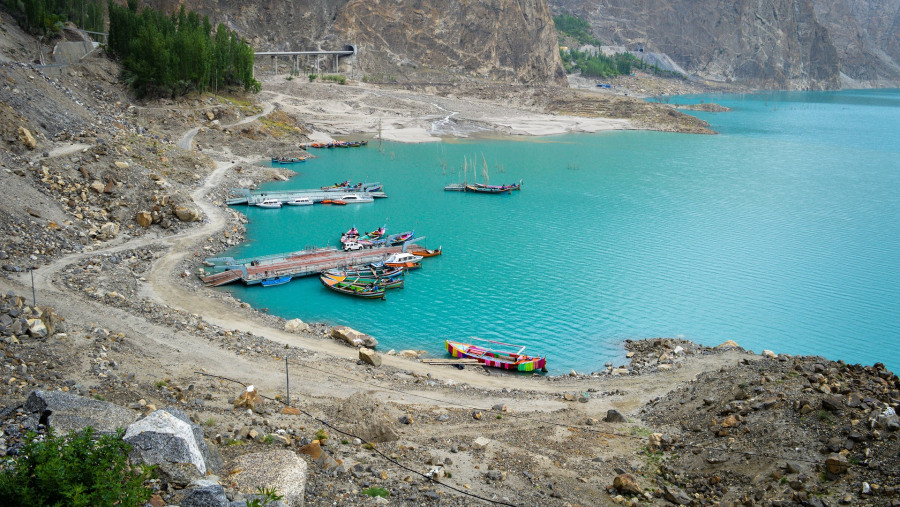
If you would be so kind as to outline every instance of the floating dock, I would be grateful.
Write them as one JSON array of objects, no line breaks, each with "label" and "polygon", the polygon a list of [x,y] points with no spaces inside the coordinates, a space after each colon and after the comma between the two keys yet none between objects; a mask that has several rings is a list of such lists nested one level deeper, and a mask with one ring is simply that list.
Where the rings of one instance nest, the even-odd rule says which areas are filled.
[{"label": "floating dock", "polygon": [[262,280],[287,276],[296,277],[315,275],[327,269],[340,268],[356,265],[362,265],[382,261],[391,254],[405,251],[410,246],[425,238],[417,238],[398,246],[394,246],[360,250],[348,252],[335,248],[321,248],[242,259],[235,259],[231,257],[208,258],[204,262],[204,271],[212,273],[208,275],[201,275],[200,278],[206,286],[214,287],[240,281],[248,285],[260,284]]},{"label": "floating dock", "polygon": [[368,183],[363,185],[362,190],[333,189],[329,190],[317,189],[307,189],[276,191],[252,191],[248,189],[230,189],[230,195],[226,200],[226,205],[236,205],[241,204],[254,205],[266,199],[276,199],[284,203],[295,198],[302,197],[308,198],[316,204],[325,200],[338,198],[342,195],[358,195],[362,197],[384,198],[388,196],[382,191],[368,191],[367,188],[377,188],[382,186],[378,183]]}]

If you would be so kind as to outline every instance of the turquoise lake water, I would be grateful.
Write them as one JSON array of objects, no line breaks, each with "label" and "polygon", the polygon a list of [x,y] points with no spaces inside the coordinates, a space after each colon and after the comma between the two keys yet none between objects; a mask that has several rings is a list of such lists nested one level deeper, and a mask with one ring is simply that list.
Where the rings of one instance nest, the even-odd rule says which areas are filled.
[{"label": "turquoise lake water", "polygon": [[[317,159],[296,166],[298,177],[264,187],[270,189],[313,188],[344,180],[384,182],[389,198],[347,207],[321,205],[275,210],[237,207],[249,217],[247,243],[228,253],[237,257],[292,251],[311,246],[337,245],[340,233],[353,225],[366,232],[386,223],[389,234],[414,229],[432,249],[443,245],[444,256],[423,260],[424,267],[407,275],[405,289],[388,292],[386,301],[361,300],[330,292],[314,276],[272,288],[227,286],[238,298],[282,317],[348,325],[377,337],[381,350],[414,348],[443,358],[443,339],[476,337],[527,345],[526,353],[546,355],[551,374],[602,370],[605,362],[624,363],[623,339],[681,337],[712,346],[731,338],[747,349],[828,357],[868,365],[880,360],[896,371],[900,365],[900,90],[874,90],[669,98],[680,103],[711,101],[733,108],[729,113],[693,113],[710,122],[719,135],[707,136],[635,131],[494,140],[451,140],[428,144],[371,143],[367,148],[316,150]],[[522,191],[509,196],[443,192],[443,185],[459,181],[465,159],[487,165],[491,184],[524,181]]]}]

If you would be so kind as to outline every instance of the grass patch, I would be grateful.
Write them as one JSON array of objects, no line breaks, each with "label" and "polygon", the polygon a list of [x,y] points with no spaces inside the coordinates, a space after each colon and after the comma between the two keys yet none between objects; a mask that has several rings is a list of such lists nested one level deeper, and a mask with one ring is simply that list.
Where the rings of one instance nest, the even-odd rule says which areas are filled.
[{"label": "grass patch", "polygon": [[361,491],[362,494],[372,497],[380,497],[385,498],[391,495],[387,489],[379,487],[371,487]]},{"label": "grass patch", "polygon": [[230,438],[226,440],[226,446],[239,446],[246,445],[246,442],[242,440],[238,440]]}]

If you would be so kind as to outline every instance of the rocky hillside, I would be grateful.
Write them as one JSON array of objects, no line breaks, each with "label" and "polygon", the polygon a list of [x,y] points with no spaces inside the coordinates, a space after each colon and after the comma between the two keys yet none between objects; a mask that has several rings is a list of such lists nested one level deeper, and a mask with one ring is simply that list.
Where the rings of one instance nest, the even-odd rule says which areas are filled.
[{"label": "rocky hillside", "polygon": [[601,39],[611,45],[620,45],[629,50],[644,50],[666,54],[687,71],[702,78],[718,81],[733,81],[756,87],[803,89],[896,85],[900,80],[900,37],[896,29],[900,14],[900,3],[881,0],[854,1],[790,0],[737,1],[726,5],[716,1],[689,2],[665,0],[549,0],[554,12],[567,12],[588,20]]},{"label": "rocky hillside", "polygon": [[[539,84],[566,84],[557,49],[556,34],[546,0],[494,0],[490,2],[459,0],[432,2],[420,0],[396,0],[377,2],[358,0],[327,2],[320,0],[297,0],[289,2],[234,2],[230,0],[189,0],[182,2],[167,0],[151,0],[147,4],[170,11],[182,3],[188,8],[209,16],[214,23],[223,22],[246,37],[258,51],[293,51],[315,49],[342,49],[351,44],[359,48],[359,56],[343,64],[342,71],[350,73],[352,78],[386,82],[430,81],[445,82],[455,79],[484,78]],[[302,73],[315,68],[314,61],[304,60]]]}]

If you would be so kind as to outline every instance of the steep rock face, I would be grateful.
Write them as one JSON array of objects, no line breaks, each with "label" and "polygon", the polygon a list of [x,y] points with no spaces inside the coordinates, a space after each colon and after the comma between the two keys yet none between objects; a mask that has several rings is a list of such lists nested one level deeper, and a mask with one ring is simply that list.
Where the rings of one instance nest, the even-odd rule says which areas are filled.
[{"label": "steep rock face", "polygon": [[572,13],[588,20],[603,40],[633,50],[643,47],[647,50],[665,53],[690,73],[706,78],[722,81],[739,81],[751,86],[802,89],[824,89],[840,87],[840,64],[837,51],[828,31],[817,20],[811,0],[740,0],[728,2],[717,0],[550,0],[555,11]]},{"label": "steep rock face", "polygon": [[526,83],[566,82],[558,53],[556,33],[546,0],[440,0],[350,0],[335,22],[335,31],[360,44],[362,66],[376,74],[378,68],[425,68],[429,70],[473,75]]},{"label": "steep rock face", "polygon": [[453,77],[482,77],[537,84],[565,84],[565,76],[558,53],[556,33],[546,0],[287,0],[275,2],[241,2],[233,0],[147,0],[148,5],[171,12],[182,4],[187,8],[208,16],[214,24],[222,22],[242,35],[259,51],[290,51],[314,49],[343,49],[348,43],[359,47],[353,77],[376,80],[419,81],[435,80],[444,82]]},{"label": "steep rock face", "polygon": [[814,0],[815,12],[819,21],[828,29],[837,49],[841,63],[841,69],[845,85],[850,87],[869,86],[896,86],[900,81],[900,0]]}]

